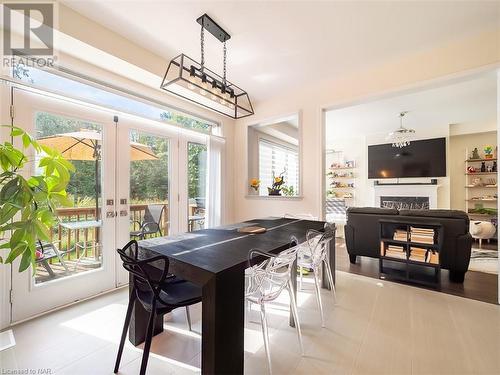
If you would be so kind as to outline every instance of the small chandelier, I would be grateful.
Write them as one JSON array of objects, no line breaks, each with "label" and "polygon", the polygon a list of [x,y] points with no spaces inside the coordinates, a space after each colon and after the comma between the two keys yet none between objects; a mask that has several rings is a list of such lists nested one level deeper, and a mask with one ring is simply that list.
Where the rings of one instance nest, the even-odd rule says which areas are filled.
[{"label": "small chandelier", "polygon": [[[200,38],[201,54],[201,63],[197,62],[188,56],[181,54],[170,61],[160,88],[188,100],[235,119],[246,117],[255,114],[247,93],[226,79],[226,70],[227,54],[226,41],[230,39],[230,35],[224,30],[206,14],[198,17],[197,21],[201,26]],[[223,77],[205,67],[204,44],[204,33],[206,29],[223,44]]]},{"label": "small chandelier", "polygon": [[403,125],[403,119],[408,112],[404,111],[399,114],[400,120],[400,127],[394,131],[389,133],[386,139],[392,143],[392,147],[396,147],[401,148],[408,146],[415,133],[414,129],[405,128]]}]

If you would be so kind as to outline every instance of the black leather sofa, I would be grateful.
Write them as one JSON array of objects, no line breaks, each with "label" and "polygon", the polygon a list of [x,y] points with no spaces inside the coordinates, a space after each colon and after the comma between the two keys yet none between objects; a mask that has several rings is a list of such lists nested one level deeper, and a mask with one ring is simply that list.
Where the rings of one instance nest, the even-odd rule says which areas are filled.
[{"label": "black leather sofa", "polygon": [[441,268],[449,270],[449,277],[452,282],[463,282],[468,268],[471,254],[472,238],[469,232],[469,218],[465,212],[456,210],[401,210],[365,207],[367,208],[352,207],[347,210],[347,222],[345,226],[345,235],[346,247],[349,254],[350,262],[354,264],[357,256],[366,256],[378,259],[380,253],[379,234],[379,220],[384,219],[413,221],[417,223],[429,221],[438,222],[443,225],[444,243],[439,257]]}]

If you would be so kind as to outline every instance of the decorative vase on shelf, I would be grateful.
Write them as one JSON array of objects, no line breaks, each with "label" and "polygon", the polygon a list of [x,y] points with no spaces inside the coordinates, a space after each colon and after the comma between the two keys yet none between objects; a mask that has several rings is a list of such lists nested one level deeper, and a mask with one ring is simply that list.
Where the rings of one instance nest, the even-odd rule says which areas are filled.
[{"label": "decorative vase on shelf", "polygon": [[472,152],[471,158],[472,160],[479,159],[480,159],[479,153],[477,148],[474,148]]},{"label": "decorative vase on shelf", "polygon": [[485,157],[485,159],[492,159],[493,157],[493,147],[488,145],[484,147]]}]

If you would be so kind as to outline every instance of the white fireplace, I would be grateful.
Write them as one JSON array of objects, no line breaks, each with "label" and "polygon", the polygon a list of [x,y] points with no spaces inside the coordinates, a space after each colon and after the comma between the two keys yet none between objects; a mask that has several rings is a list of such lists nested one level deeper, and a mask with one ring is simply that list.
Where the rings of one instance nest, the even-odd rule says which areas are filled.
[{"label": "white fireplace", "polygon": [[380,184],[374,186],[374,198],[373,207],[383,207],[409,209],[433,209],[437,208],[437,195],[438,185],[434,184]]}]

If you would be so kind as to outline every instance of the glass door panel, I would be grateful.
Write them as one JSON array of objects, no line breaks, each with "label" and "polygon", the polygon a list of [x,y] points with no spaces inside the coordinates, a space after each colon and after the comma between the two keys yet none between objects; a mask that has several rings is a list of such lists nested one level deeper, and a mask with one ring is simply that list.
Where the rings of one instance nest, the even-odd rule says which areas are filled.
[{"label": "glass door panel", "polygon": [[[178,135],[176,129],[167,127],[161,122],[139,118],[134,115],[118,115],[116,141],[117,145],[116,163],[117,167],[116,180],[116,198],[118,205],[118,214],[116,222],[116,248],[122,247],[132,239],[139,240],[168,235],[179,232],[178,218],[178,200],[170,197],[177,198],[178,152]],[[128,274],[124,269],[120,258],[116,255],[116,285],[123,285],[128,283],[129,278]]]},{"label": "glass door panel", "polygon": [[204,228],[206,221],[206,192],[207,170],[207,148],[206,144],[191,142],[187,142],[187,155],[188,193],[188,231],[190,232]]},{"label": "glass door panel", "polygon": [[[50,231],[50,240],[46,242],[39,242],[36,262],[35,283],[38,284],[66,277],[96,269],[102,266],[100,233],[101,223],[99,212],[100,203],[101,169],[102,125],[94,122],[63,116],[48,112],[35,112],[35,136],[39,143],[57,150],[74,165],[75,170],[72,174],[67,189],[68,196],[71,206],[58,206],[56,211],[59,221]],[[44,153],[34,155],[36,161],[43,157]]]},{"label": "glass door panel", "polygon": [[141,239],[160,236],[169,234],[169,142],[168,138],[131,129],[130,134],[130,199],[130,234],[131,238]]},{"label": "glass door panel", "polygon": [[[12,321],[16,322],[63,305],[92,296],[115,287],[115,150],[116,126],[110,113],[70,102],[16,88],[13,95],[14,110],[15,116],[14,123],[36,137],[39,142],[56,149],[68,160],[75,165],[76,169],[72,175],[67,190],[71,205],[67,207],[55,207],[60,222],[52,228],[50,240],[39,244],[35,268],[22,273],[17,272],[18,264],[13,264],[12,283],[13,298],[12,307]],[[26,177],[38,173],[33,166],[24,170]],[[38,159],[43,155],[33,154],[32,150],[29,158]]]}]

